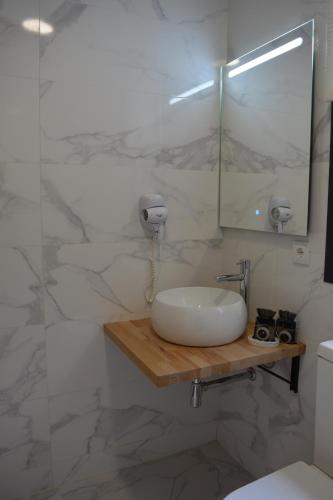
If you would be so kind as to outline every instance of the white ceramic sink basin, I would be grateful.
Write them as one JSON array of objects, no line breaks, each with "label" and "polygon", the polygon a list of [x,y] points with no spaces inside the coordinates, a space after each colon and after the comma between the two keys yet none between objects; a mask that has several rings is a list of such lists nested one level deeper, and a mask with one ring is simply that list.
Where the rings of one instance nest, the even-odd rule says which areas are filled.
[{"label": "white ceramic sink basin", "polygon": [[212,346],[230,343],[240,337],[245,330],[247,322],[247,311],[245,303],[240,294],[219,288],[201,287],[189,287],[165,290],[157,294],[152,307],[152,325],[157,334],[164,339],[172,343],[191,346]]}]

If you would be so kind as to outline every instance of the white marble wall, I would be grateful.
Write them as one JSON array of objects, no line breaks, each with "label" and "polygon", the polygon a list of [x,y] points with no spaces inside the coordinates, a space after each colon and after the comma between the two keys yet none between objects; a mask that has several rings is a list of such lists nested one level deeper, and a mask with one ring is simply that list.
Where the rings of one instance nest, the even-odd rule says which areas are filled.
[{"label": "white marble wall", "polygon": [[[314,16],[317,24],[317,48],[314,109],[315,121],[313,140],[312,185],[310,223],[309,241],[310,251],[310,267],[298,266],[292,263],[292,237],[264,234],[235,230],[225,230],[222,250],[223,260],[227,269],[232,269],[233,262],[239,257],[251,258],[254,265],[251,284],[251,313],[254,318],[256,307],[285,308],[299,312],[299,338],[307,343],[307,353],[303,360],[300,378],[300,393],[296,395],[290,393],[287,385],[262,373],[255,384],[230,386],[220,394],[221,420],[219,428],[219,440],[226,449],[254,475],[258,476],[297,460],[312,461],[316,370],[316,350],[319,342],[333,338],[333,321],[332,317],[333,287],[323,282],[323,276],[329,157],[329,104],[324,102],[322,97],[325,44],[325,21],[327,4],[325,0],[250,0],[234,0],[230,2],[229,17],[229,41],[230,57],[245,52],[309,19]],[[286,374],[287,364],[281,370]]]},{"label": "white marble wall", "polygon": [[[137,212],[139,195],[154,190],[164,195],[170,211],[166,238],[162,245],[158,287],[212,283],[213,274],[221,268],[221,232],[217,224],[218,172],[218,104],[217,61],[226,58],[227,1],[220,0],[2,0],[0,7],[0,498],[27,498],[30,494],[66,481],[80,480],[204,443],[215,437],[219,411],[217,398],[208,396],[203,410],[193,412],[188,406],[188,384],[162,390],[156,389],[114,346],[104,340],[101,328],[102,322],[150,314],[143,295],[149,282],[149,242],[143,238]],[[54,26],[54,34],[42,37],[22,30],[21,21],[40,16]],[[169,106],[170,98],[212,78],[217,84],[208,92]]]}]

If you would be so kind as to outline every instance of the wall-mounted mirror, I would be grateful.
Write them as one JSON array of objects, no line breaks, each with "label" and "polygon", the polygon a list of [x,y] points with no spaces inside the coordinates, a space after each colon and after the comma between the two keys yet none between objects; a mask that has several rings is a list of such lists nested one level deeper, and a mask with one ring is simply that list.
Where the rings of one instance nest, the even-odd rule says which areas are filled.
[{"label": "wall-mounted mirror", "polygon": [[312,106],[314,38],[314,22],[310,21],[227,64],[221,69],[222,87],[221,148],[220,166],[221,170],[220,191],[220,225],[226,227],[300,235],[307,235],[310,169]]}]

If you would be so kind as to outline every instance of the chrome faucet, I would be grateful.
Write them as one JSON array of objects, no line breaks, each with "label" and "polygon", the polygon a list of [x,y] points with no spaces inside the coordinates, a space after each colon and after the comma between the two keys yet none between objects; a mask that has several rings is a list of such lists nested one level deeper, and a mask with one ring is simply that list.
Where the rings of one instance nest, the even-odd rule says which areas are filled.
[{"label": "chrome faucet", "polygon": [[243,259],[239,261],[240,269],[240,274],[233,274],[223,275],[225,274],[217,275],[215,278],[218,283],[240,281],[240,293],[244,300],[248,308],[249,292],[249,285],[250,273],[251,261],[249,260]]}]

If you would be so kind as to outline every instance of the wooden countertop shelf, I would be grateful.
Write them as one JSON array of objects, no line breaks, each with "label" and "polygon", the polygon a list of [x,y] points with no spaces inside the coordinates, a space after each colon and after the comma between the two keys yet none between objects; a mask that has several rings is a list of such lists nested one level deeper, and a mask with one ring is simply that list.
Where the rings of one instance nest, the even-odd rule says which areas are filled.
[{"label": "wooden countertop shelf", "polygon": [[296,344],[282,344],[278,347],[266,348],[251,346],[246,339],[253,332],[253,324],[249,323],[247,330],[241,338],[231,344],[215,347],[191,347],[176,345],[162,340],[153,330],[150,319],[136,320],[111,323],[104,325],[105,334],[110,337],[113,341],[158,387],[163,387],[183,381],[190,381],[196,378],[202,379],[227,374],[252,367],[302,355],[305,351],[305,345],[300,343]]}]

